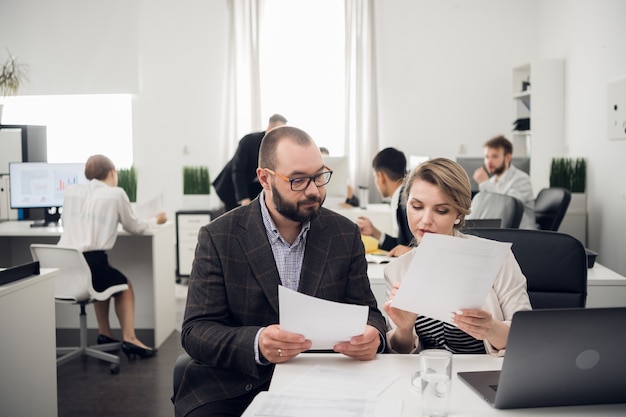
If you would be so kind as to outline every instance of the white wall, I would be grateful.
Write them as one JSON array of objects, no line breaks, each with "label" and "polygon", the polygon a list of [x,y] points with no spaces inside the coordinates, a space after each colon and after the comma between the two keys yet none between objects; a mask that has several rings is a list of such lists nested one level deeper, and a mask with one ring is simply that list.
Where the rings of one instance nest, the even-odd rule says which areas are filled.
[{"label": "white wall", "polygon": [[539,41],[536,49],[541,58],[556,56],[563,57],[566,61],[565,139],[570,155],[586,157],[588,164],[587,193],[588,197],[588,246],[599,252],[598,261],[626,276],[626,259],[624,252],[626,229],[626,140],[609,140],[607,133],[607,83],[626,77],[626,55],[624,48],[626,28],[622,21],[626,15],[626,2],[619,0],[552,0],[540,2],[539,19]]},{"label": "white wall", "polygon": [[[515,112],[511,96],[513,67],[535,59],[566,58],[566,141],[571,155],[587,157],[589,168],[589,246],[600,253],[598,261],[626,275],[626,257],[620,256],[624,246],[626,193],[624,163],[626,141],[606,140],[606,85],[609,80],[626,76],[626,58],[622,45],[626,32],[622,20],[626,13],[626,3],[619,0],[475,0],[468,2],[453,0],[375,0],[381,147],[395,146],[410,154],[455,157],[463,144],[467,155],[481,155],[483,142],[497,133],[509,133]],[[9,47],[13,53],[31,64],[31,81],[36,87],[57,79],[57,86],[70,90],[76,88],[66,74],[76,75],[80,89],[87,85],[98,93],[101,85],[136,94],[133,105],[134,156],[140,177],[140,194],[151,195],[163,189],[171,215],[182,206],[182,165],[207,164],[214,178],[224,163],[221,149],[215,149],[221,130],[222,80],[226,56],[228,9],[226,1],[118,0],[107,2],[60,0],[48,8],[33,0],[3,0],[0,4],[0,48]],[[75,61],[79,63],[80,73],[66,72]],[[110,74],[101,68],[116,70]]]}]

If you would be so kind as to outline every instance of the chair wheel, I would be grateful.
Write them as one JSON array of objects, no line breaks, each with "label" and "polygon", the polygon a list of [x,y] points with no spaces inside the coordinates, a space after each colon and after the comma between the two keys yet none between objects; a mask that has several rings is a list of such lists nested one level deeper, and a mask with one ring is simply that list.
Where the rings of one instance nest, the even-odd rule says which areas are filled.
[{"label": "chair wheel", "polygon": [[112,375],[116,375],[119,374],[120,370],[120,366],[117,364],[113,364],[111,365],[110,366],[110,372]]}]

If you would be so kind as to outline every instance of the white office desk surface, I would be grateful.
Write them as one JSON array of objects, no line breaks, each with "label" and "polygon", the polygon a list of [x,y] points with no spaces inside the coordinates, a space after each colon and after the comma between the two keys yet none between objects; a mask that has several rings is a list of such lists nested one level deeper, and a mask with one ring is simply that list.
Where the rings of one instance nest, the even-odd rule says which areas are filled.
[{"label": "white office desk surface", "polygon": [[[124,231],[119,227],[117,240],[114,247],[108,253],[110,262],[130,279],[134,287],[135,301],[135,326],[137,330],[147,330],[153,337],[153,341],[143,340],[157,347],[175,330],[176,315],[175,310],[175,243],[174,222],[169,221],[162,225],[155,226],[142,235],[134,235]],[[30,227],[32,221],[0,221],[0,265],[16,265],[32,261],[30,250],[30,243],[57,244],[63,229],[57,226],[41,227]],[[57,329],[77,329],[77,314],[76,307],[70,304],[57,304],[55,311]],[[89,306],[87,316],[89,329],[97,328],[97,322],[93,311],[93,307]],[[110,308],[110,319],[114,329],[120,329],[113,308]]]},{"label": "white office desk surface", "polygon": [[0,400],[1,414],[14,417],[47,416],[57,416],[57,387],[56,346],[54,312],[55,307],[54,296],[54,277],[57,273],[57,269],[41,269],[40,274],[14,281],[0,286],[0,356],[2,363],[0,374]]},{"label": "white office desk surface", "polygon": [[[592,308],[601,307],[622,307],[626,306],[626,278],[610,269],[596,262],[593,268],[588,268],[587,296],[586,307]],[[368,275],[370,280],[370,284],[380,308],[386,300],[385,292],[386,288],[384,278],[384,269],[387,264],[380,264],[368,263]]]},{"label": "white office desk surface", "polygon": [[[276,366],[270,387],[270,392],[278,392],[311,368],[317,365],[366,373],[392,375],[397,377],[394,383],[382,393],[380,397],[397,398],[403,401],[402,416],[421,416],[421,395],[411,388],[409,380],[411,371],[418,369],[418,355],[381,354],[371,361],[358,361],[339,354],[302,354],[290,361]],[[455,373],[463,371],[497,370],[502,368],[503,359],[486,355],[453,355],[453,378],[450,417],[473,416],[479,417],[500,416],[514,417],[530,416],[626,416],[626,404],[614,404],[586,406],[535,408],[508,410],[500,410],[493,408],[460,380]],[[247,412],[244,416],[252,415]]]}]

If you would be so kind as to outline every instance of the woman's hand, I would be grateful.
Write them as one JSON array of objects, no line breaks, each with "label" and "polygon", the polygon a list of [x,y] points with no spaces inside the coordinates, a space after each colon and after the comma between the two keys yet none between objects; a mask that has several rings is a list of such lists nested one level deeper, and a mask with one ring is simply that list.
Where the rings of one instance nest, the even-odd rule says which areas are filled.
[{"label": "woman's hand", "polygon": [[451,318],[454,324],[461,330],[473,337],[479,340],[486,340],[498,350],[506,348],[509,331],[509,326],[502,322],[493,318],[490,312],[479,309],[462,309],[451,314]]},{"label": "woman's hand", "polygon": [[411,333],[418,315],[414,313],[400,309],[391,306],[391,302],[395,297],[400,286],[400,283],[394,283],[392,289],[390,296],[383,306],[383,308],[387,315],[394,323],[399,331],[404,332],[411,332]]}]

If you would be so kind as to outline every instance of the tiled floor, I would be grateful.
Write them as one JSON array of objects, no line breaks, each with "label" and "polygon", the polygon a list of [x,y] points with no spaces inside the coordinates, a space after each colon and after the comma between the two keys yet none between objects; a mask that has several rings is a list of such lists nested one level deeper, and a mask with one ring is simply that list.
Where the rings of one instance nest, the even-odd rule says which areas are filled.
[{"label": "tiled floor", "polygon": [[180,331],[186,298],[186,284],[176,284],[176,329],[160,347],[157,356],[147,359],[128,360],[121,352],[120,374],[111,376],[108,364],[93,358],[78,359],[65,364],[57,369],[58,417],[173,417],[174,409],[170,399],[172,392],[172,373],[175,360],[183,350],[180,344]]}]

